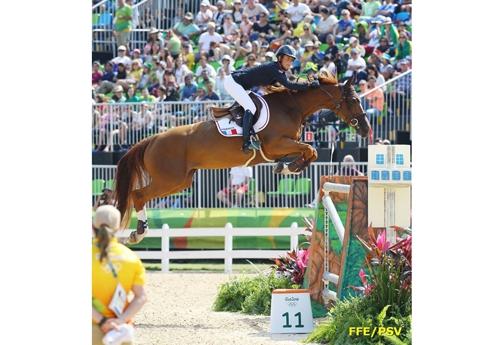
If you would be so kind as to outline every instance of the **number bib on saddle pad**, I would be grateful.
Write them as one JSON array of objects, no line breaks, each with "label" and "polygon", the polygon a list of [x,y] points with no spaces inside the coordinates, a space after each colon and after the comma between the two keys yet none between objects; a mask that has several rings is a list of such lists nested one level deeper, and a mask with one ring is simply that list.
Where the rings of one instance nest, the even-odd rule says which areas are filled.
[{"label": "number bib on saddle pad", "polygon": [[[237,136],[242,136],[243,132],[242,127],[237,124],[233,119],[228,117],[218,118],[214,120],[217,128],[221,135],[228,137]],[[260,115],[257,121],[253,127],[256,133],[257,133],[265,128],[269,122],[269,108],[267,103],[260,95],[254,94],[261,101],[262,105]]]}]

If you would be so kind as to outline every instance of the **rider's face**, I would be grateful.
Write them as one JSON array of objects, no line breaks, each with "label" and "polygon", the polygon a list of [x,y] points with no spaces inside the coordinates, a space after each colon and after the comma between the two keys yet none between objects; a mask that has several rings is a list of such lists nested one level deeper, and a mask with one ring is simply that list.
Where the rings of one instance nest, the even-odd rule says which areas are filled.
[{"label": "rider's face", "polygon": [[283,55],[281,60],[281,64],[285,70],[288,70],[291,66],[293,62],[295,59],[287,55]]}]

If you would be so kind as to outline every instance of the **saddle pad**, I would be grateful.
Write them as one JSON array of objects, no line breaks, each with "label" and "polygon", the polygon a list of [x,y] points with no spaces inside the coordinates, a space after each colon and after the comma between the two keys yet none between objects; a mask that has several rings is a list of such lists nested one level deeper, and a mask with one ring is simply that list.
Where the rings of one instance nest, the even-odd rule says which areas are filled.
[{"label": "saddle pad", "polygon": [[[238,136],[242,136],[244,130],[238,124],[228,117],[217,119],[215,121],[218,131],[224,136],[229,137]],[[261,109],[260,117],[257,121],[253,126],[255,133],[257,133],[265,128],[269,122],[269,110],[267,102],[259,95],[256,95],[263,105]]]}]

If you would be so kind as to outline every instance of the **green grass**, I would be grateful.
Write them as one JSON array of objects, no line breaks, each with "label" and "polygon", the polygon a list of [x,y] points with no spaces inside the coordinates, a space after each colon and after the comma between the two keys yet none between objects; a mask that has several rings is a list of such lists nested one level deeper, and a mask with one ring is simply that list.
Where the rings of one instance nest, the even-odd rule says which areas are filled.
[{"label": "green grass", "polygon": [[[170,263],[169,268],[170,271],[195,271],[218,272],[224,273],[224,264],[210,263]],[[233,263],[232,267],[233,269],[233,273],[258,273],[256,267],[261,271],[269,268],[272,264],[271,260],[268,264],[262,264],[256,263],[254,268],[250,263],[244,264]],[[157,263],[143,263],[147,271],[161,271],[161,264]]]}]

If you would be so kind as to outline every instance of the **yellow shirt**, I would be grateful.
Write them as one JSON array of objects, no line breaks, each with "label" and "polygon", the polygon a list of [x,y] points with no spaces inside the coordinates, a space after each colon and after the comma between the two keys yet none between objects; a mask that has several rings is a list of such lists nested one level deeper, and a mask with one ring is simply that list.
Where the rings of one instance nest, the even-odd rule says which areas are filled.
[{"label": "yellow shirt", "polygon": [[[117,238],[112,238],[110,242],[109,254],[109,258],[113,268],[118,278],[114,277],[111,267],[107,260],[99,261],[100,255],[100,250],[97,243],[97,239],[93,239],[92,248],[92,296],[100,301],[106,308],[101,313],[104,317],[112,318],[117,316],[108,308],[115,291],[118,280],[128,295],[131,290],[133,285],[141,286],[145,285],[145,269],[139,257],[129,248],[117,242]],[[128,305],[128,300],[124,308],[126,309]]]},{"label": "yellow shirt", "polygon": [[136,84],[137,83],[140,81],[142,73],[143,72],[142,69],[137,69],[139,70],[132,70],[128,73],[127,78],[127,79],[132,78],[136,80]]},{"label": "yellow shirt", "polygon": [[274,18],[279,18],[279,12],[281,9],[285,10],[290,4],[289,2],[283,1],[284,2],[279,5],[283,8],[281,8],[277,6],[275,6],[274,13],[275,11],[275,15],[276,17]]},{"label": "yellow shirt", "polygon": [[183,57],[187,59],[187,66],[190,71],[192,71],[194,65],[195,59],[195,58],[194,54],[189,53],[185,55],[182,52],[179,56]]}]

